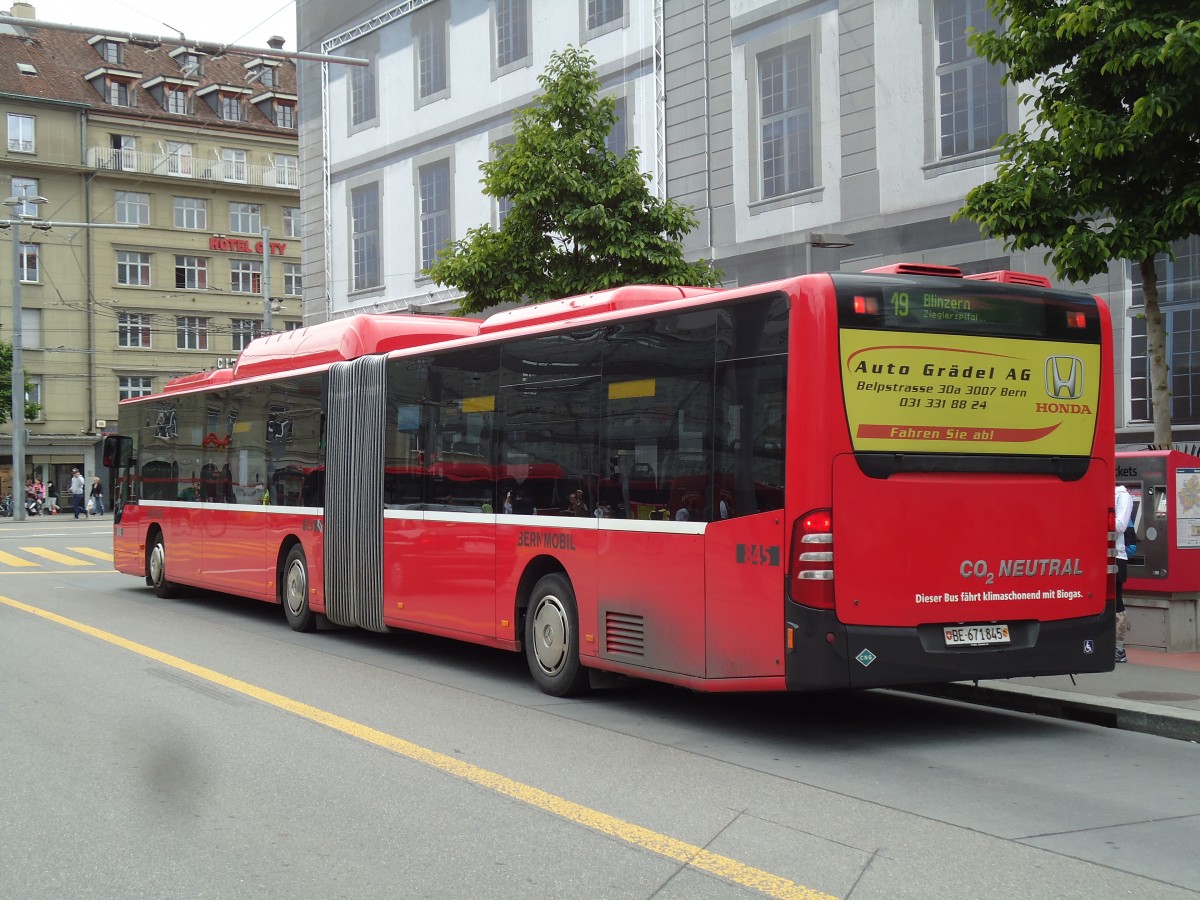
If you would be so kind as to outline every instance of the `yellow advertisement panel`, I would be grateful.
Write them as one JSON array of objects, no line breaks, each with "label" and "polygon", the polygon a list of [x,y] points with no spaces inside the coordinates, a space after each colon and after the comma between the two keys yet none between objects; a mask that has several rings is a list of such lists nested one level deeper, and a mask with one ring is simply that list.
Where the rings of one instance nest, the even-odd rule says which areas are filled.
[{"label": "yellow advertisement panel", "polygon": [[1023,339],[869,330],[842,329],[840,333],[843,391],[853,447],[857,451],[941,453],[1002,453],[1083,456],[1091,454],[1100,388],[1100,349],[1098,345]]}]

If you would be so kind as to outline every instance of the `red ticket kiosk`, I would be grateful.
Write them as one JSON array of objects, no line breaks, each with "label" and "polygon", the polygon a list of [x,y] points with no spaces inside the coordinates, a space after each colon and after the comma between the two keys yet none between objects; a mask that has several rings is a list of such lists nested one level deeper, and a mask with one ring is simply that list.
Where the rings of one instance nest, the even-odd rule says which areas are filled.
[{"label": "red ticket kiosk", "polygon": [[1197,598],[1200,594],[1200,457],[1173,450],[1122,451],[1116,455],[1116,482],[1126,486],[1134,502],[1133,522],[1138,540],[1129,557],[1125,601],[1130,613],[1131,628],[1128,643],[1177,651],[1197,649]]}]

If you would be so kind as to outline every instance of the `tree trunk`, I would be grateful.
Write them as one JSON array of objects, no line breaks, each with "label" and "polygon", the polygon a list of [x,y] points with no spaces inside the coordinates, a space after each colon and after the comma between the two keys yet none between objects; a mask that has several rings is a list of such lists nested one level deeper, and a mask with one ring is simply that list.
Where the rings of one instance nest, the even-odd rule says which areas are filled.
[{"label": "tree trunk", "polygon": [[1157,277],[1153,255],[1140,260],[1139,267],[1142,281],[1147,339],[1147,349],[1153,425],[1153,445],[1158,449],[1170,449],[1172,441],[1171,403],[1168,381],[1169,368],[1166,355],[1166,331],[1163,317],[1158,300]]}]

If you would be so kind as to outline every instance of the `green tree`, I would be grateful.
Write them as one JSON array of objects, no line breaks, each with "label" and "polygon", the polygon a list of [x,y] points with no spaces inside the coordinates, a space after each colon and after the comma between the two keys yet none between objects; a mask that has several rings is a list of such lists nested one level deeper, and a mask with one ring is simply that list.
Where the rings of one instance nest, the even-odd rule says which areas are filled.
[{"label": "green tree", "polygon": [[[0,424],[11,421],[12,403],[12,347],[11,343],[0,341]],[[41,406],[26,399],[25,416],[27,420],[36,418],[40,414]],[[27,398],[33,387],[27,373],[23,373],[25,393]]]},{"label": "green tree", "polygon": [[1004,30],[974,33],[969,42],[982,57],[1007,67],[1006,83],[1029,83],[1033,89],[1020,99],[1032,114],[1016,132],[1001,137],[996,178],[971,190],[959,214],[977,222],[985,233],[1005,238],[1010,247],[1022,250],[1045,246],[1059,279],[1082,282],[1106,270],[1111,261],[1128,258],[1139,267],[1145,301],[1155,445],[1168,446],[1172,440],[1164,326],[1159,303],[1155,259],[1171,252],[1171,243],[1200,232],[1200,18],[1200,3],[1190,0],[988,0]]},{"label": "green tree", "polygon": [[432,281],[464,291],[457,310],[468,315],[501,303],[528,303],[636,283],[712,286],[718,284],[720,274],[706,262],[686,262],[680,240],[698,224],[692,209],[670,200],[661,200],[649,193],[649,176],[639,170],[639,152],[634,148],[621,157],[607,149],[605,141],[618,118],[614,99],[602,96],[591,55],[569,46],[554,54],[539,80],[543,92],[533,107],[518,111],[514,118],[515,141],[493,146],[493,158],[480,164],[484,194],[512,204],[498,230],[484,224],[443,249],[427,272]]}]

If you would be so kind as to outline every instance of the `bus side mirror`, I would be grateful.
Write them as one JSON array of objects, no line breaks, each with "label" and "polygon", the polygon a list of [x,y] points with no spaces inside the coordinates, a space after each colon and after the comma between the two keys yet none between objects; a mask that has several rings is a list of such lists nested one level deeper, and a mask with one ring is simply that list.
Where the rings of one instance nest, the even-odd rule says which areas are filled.
[{"label": "bus side mirror", "polygon": [[105,436],[103,444],[103,465],[108,468],[127,468],[132,462],[132,439],[126,436],[114,435]]}]

